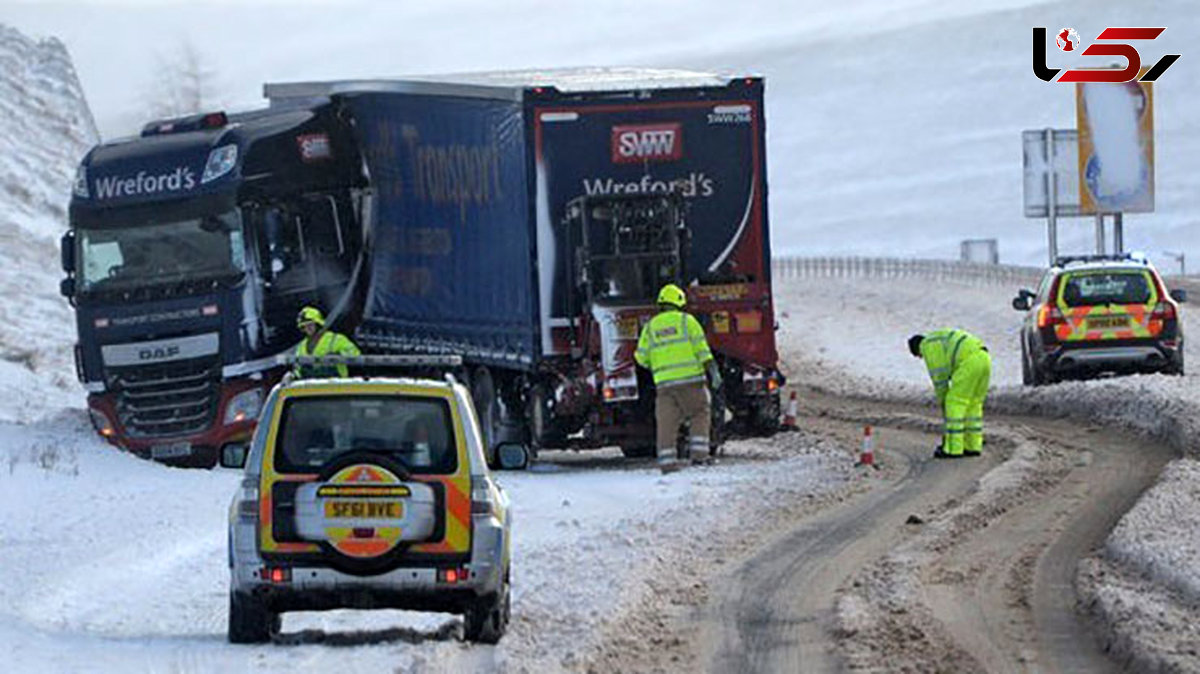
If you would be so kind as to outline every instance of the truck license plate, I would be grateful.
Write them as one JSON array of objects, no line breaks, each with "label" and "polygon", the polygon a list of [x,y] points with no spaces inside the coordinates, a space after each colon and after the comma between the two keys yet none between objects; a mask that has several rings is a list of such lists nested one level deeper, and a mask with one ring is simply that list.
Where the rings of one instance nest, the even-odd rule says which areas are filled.
[{"label": "truck license plate", "polygon": [[1088,327],[1092,329],[1107,329],[1125,327],[1128,325],[1128,316],[1109,316],[1093,317],[1088,319]]},{"label": "truck license plate", "polygon": [[175,443],[151,446],[151,458],[156,459],[175,458],[190,455],[192,450],[191,445],[186,442]]},{"label": "truck license plate", "polygon": [[350,518],[373,519],[379,518],[398,519],[402,516],[403,506],[401,502],[391,501],[370,501],[366,500],[344,501],[327,501],[324,505],[325,517],[330,518]]}]

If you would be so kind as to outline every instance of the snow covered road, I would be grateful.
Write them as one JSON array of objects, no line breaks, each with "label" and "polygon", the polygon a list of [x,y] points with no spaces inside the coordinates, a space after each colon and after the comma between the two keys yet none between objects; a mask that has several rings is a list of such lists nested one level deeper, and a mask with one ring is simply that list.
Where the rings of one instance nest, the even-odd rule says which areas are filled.
[{"label": "snow covered road", "polygon": [[[1192,515],[1200,510],[1200,488],[1185,476],[1194,475],[1200,465],[1200,393],[1195,367],[1184,377],[1149,375],[1064,383],[1037,389],[1021,388],[1017,332],[1022,315],[1008,307],[1016,288],[918,280],[857,278],[793,280],[779,284],[780,348],[793,379],[839,395],[875,400],[933,404],[923,367],[907,353],[904,341],[910,334],[938,327],[961,326],[981,336],[992,351],[994,365],[989,410],[1010,414],[1071,418],[1084,427],[1132,429],[1184,456],[1166,467],[1163,479],[1126,514],[1107,543],[1082,565],[1076,581],[1084,607],[1099,620],[1101,633],[1115,657],[1138,671],[1200,671],[1200,561]],[[1200,309],[1187,303],[1182,310],[1189,362],[1196,362],[1196,336],[1200,334]],[[811,311],[813,298],[820,298],[829,311]],[[1168,284],[1194,288],[1195,281],[1167,279]]]},{"label": "snow covered road", "polygon": [[626,614],[662,602],[658,594],[682,566],[693,565],[712,540],[755,521],[756,501],[745,494],[766,490],[799,500],[847,488],[852,458],[828,446],[812,447],[798,434],[777,442],[745,441],[731,443],[725,463],[664,478],[647,462],[629,463],[616,452],[552,454],[531,472],[501,474],[515,506],[514,619],[511,632],[498,647],[469,647],[457,641],[457,618],[395,611],[285,614],[282,639],[267,647],[232,647],[225,642],[228,572],[226,566],[226,506],[241,476],[237,471],[176,469],[136,459],[97,441],[81,412],[69,410],[42,424],[0,426],[0,590],[0,652],[10,653],[2,669],[13,672],[150,671],[461,671],[468,670],[553,671],[582,669],[601,641],[621,632]]}]

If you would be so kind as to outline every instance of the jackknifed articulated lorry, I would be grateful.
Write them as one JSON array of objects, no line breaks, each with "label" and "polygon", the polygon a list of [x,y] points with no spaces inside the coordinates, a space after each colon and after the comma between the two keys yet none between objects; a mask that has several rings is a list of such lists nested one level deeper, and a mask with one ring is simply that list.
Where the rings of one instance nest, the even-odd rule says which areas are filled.
[{"label": "jackknifed articulated lorry", "polygon": [[211,465],[223,446],[247,442],[266,392],[284,373],[279,361],[301,338],[294,319],[302,305],[319,305],[334,328],[352,336],[368,354],[461,355],[455,374],[468,384],[480,414],[491,461],[504,449],[619,447],[629,456],[653,453],[653,384],[632,358],[640,328],[655,312],[656,291],[667,281],[686,286],[690,310],[702,321],[725,378],[714,413],[749,432],[771,433],[778,425],[780,385],[770,275],[762,80],[682,71],[589,69],[477,74],[414,79],[267,84],[265,109],[233,114],[217,112],[148,123],[139,136],[97,145],[79,165],[62,252],[64,293],[75,306],[78,330],[77,371],[87,391],[92,424],[111,442],[141,455],[172,462]]}]

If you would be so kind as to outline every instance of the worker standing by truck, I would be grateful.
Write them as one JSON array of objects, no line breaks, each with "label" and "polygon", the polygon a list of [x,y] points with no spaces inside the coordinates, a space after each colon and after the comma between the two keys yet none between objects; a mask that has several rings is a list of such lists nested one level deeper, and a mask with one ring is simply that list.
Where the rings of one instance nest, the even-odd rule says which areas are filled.
[{"label": "worker standing by truck", "polygon": [[925,334],[912,335],[907,343],[913,356],[923,359],[935,389],[935,393],[944,413],[944,432],[942,444],[934,453],[934,458],[957,458],[981,455],[983,440],[983,409],[988,389],[991,370],[991,358],[986,347],[978,337],[959,329],[944,329]]},{"label": "worker standing by truck", "polygon": [[[316,307],[306,306],[298,313],[297,324],[300,330],[305,334],[305,338],[297,345],[295,353],[298,357],[335,355],[344,356],[359,356],[361,352],[354,342],[344,335],[326,329],[326,322],[323,313]],[[298,378],[331,377],[335,375],[343,378],[348,376],[348,368],[344,363],[333,366],[315,365],[304,365],[296,363],[293,374]]]},{"label": "worker standing by truck", "polygon": [[677,434],[681,424],[688,424],[688,446],[693,460],[711,462],[709,438],[711,421],[710,396],[706,387],[705,374],[707,370],[714,391],[721,386],[721,377],[699,321],[685,310],[686,294],[677,285],[667,284],[660,291],[657,301],[660,311],[643,327],[634,357],[638,364],[652,371],[656,392],[656,445],[659,468],[665,474],[682,468],[675,456]]}]

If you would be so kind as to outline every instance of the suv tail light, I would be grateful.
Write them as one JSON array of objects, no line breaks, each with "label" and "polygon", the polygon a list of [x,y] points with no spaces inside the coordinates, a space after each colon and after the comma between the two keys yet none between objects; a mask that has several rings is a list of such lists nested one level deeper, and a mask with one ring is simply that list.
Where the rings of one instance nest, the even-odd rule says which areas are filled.
[{"label": "suv tail light", "polygon": [[479,514],[488,515],[493,513],[493,509],[487,482],[483,476],[471,475],[471,511],[472,515]]},{"label": "suv tail light", "polygon": [[242,521],[253,521],[257,518],[259,505],[258,494],[258,476],[247,476],[243,478],[241,486],[241,491],[238,503],[238,518]]}]

